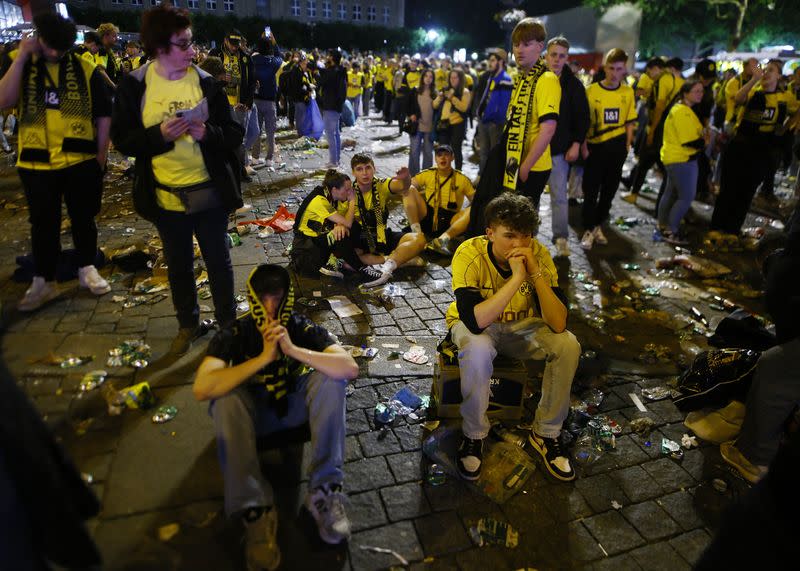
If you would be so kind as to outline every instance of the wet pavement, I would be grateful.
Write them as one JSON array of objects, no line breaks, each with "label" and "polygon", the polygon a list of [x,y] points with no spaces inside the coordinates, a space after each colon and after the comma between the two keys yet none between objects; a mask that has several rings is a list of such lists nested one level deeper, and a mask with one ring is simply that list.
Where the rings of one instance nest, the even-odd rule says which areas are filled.
[{"label": "wet pavement", "polygon": [[[707,343],[707,335],[727,313],[711,296],[717,295],[763,314],[755,251],[703,243],[703,232],[712,208],[695,202],[687,252],[652,240],[654,193],[644,192],[637,206],[615,199],[607,245],[583,252],[577,226],[571,227],[569,260],[557,260],[559,279],[571,301],[569,328],[582,344],[583,356],[573,387],[576,408],[601,391],[596,413],[607,415],[621,426],[614,449],[579,467],[579,479],[565,484],[547,477],[540,462],[520,491],[503,504],[495,503],[471,486],[449,476],[440,486],[429,483],[421,442],[430,435],[421,418],[406,415],[382,430],[375,426],[374,407],[407,386],[420,395],[430,395],[435,347],[446,332],[443,314],[451,301],[449,260],[426,253],[427,267],[400,269],[384,299],[361,294],[355,281],[296,279],[297,297],[313,300],[304,310],[348,345],[379,349],[373,358],[359,358],[361,373],[347,396],[346,487],[354,533],[350,544],[331,548],[318,539],[311,517],[300,507],[306,486],[307,445],[295,444],[263,451],[264,470],[276,488],[284,569],[383,569],[402,564],[397,556],[364,548],[392,549],[414,569],[688,569],[709,542],[722,505],[745,485],[722,467],[717,446],[701,443],[677,461],[661,453],[662,437],[681,442],[684,415],[668,399],[651,401],[642,396],[642,389],[668,385]],[[240,525],[226,521],[222,513],[222,483],[208,406],[194,401],[190,385],[210,334],[182,359],[170,365],[160,360],[178,328],[168,291],[139,293],[134,286],[152,275],[152,270],[109,264],[100,272],[112,280],[112,292],[98,299],[66,281],[62,298],[29,316],[13,309],[28,283],[14,281],[15,258],[29,251],[27,212],[17,178],[7,160],[0,169],[0,297],[3,303],[3,355],[13,373],[71,454],[102,502],[102,513],[89,524],[110,569],[244,569]],[[245,200],[255,208],[236,222],[267,217],[283,202],[293,211],[322,175],[328,151],[304,144],[284,131],[279,138],[281,149],[276,170],[262,169],[245,190]],[[134,214],[122,163],[107,174],[103,212],[98,218],[101,245],[108,254],[130,246],[146,252],[156,229]],[[117,389],[147,380],[159,405],[175,405],[178,415],[164,425],[151,422],[152,411],[129,409],[110,417],[100,391],[80,391],[83,375],[102,368]],[[343,165],[356,149],[373,153],[379,175],[388,176],[406,162],[407,139],[374,118],[344,131]],[[248,233],[232,251],[237,293],[244,293],[245,280],[255,263],[285,263],[292,233],[264,235]],[[474,546],[469,530],[483,517],[509,523],[519,534],[518,547]],[[656,268],[659,259],[689,252],[725,265],[729,273],[703,278],[685,267]],[[143,340],[153,351],[146,368],[108,365],[109,350],[130,339]],[[793,205],[787,201],[779,212],[768,205],[751,213],[746,226],[764,228],[769,240]],[[530,422],[537,398],[541,367],[533,369],[522,423]],[[324,300],[345,295],[362,313],[340,318]],[[416,365],[396,357],[416,344],[424,348],[430,362]],[[550,245],[549,195],[542,199],[540,242]],[[652,433],[635,435],[628,423],[642,415],[655,421]],[[67,355],[94,356],[91,362],[67,369],[54,364]],[[395,201],[390,225],[399,228],[403,205]],[[716,492],[709,482],[713,477],[728,483],[727,493]],[[691,317],[692,306],[707,318],[709,328]],[[201,299],[203,317],[211,317],[211,299]],[[571,224],[579,221],[579,208],[570,209]],[[474,177],[477,168],[469,161],[464,172]],[[164,535],[169,524],[177,524],[177,533]],[[67,226],[61,243],[68,247],[70,240]],[[631,395],[638,396],[645,411],[638,409]]]}]

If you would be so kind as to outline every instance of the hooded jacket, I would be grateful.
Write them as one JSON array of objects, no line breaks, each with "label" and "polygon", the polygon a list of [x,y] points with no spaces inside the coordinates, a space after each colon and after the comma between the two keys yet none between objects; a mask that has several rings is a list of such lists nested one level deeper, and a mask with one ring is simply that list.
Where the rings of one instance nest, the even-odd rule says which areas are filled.
[{"label": "hooded jacket", "polygon": [[559,113],[559,119],[555,133],[550,143],[551,155],[557,155],[564,154],[574,142],[582,143],[586,136],[590,123],[590,113],[584,86],[571,70],[568,65],[564,65],[559,79],[562,91]]},{"label": "hooded jacket", "polygon": [[[160,209],[155,197],[155,179],[152,167],[152,157],[171,151],[175,143],[164,141],[159,124],[145,129],[142,119],[143,99],[146,87],[145,81],[147,70],[152,62],[148,63],[123,77],[116,92],[111,125],[111,138],[117,150],[123,154],[136,158],[133,189],[133,202],[137,213],[147,220],[154,221]],[[235,119],[221,83],[199,68],[193,66],[200,77],[200,88],[208,102],[209,110],[205,139],[199,143],[206,168],[213,184],[219,193],[224,208],[230,213],[243,205],[240,184],[241,167],[235,153],[236,149],[242,144],[244,129]]]},{"label": "hooded jacket", "polygon": [[478,79],[473,97],[473,114],[483,123],[495,123],[501,125],[505,124],[507,112],[513,89],[513,82],[504,68],[500,74],[494,75],[489,71],[483,73]]}]

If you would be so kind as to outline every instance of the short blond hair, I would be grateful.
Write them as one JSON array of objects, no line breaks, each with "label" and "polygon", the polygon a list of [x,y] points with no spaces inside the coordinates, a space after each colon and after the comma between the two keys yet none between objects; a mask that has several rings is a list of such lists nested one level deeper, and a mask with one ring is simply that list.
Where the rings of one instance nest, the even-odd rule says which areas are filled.
[{"label": "short blond hair", "polygon": [[604,64],[612,64],[620,62],[627,64],[628,59],[628,55],[623,49],[619,48],[614,48],[608,51],[604,59]]},{"label": "short blond hair", "polygon": [[101,38],[105,35],[114,33],[119,34],[119,28],[112,23],[103,23],[98,26],[97,31]]},{"label": "short blond hair", "polygon": [[557,36],[547,41],[547,49],[554,45],[557,45],[564,48],[569,51],[570,47],[570,43],[565,37],[561,36]]},{"label": "short blond hair", "polygon": [[516,25],[511,36],[512,44],[516,45],[522,42],[527,42],[533,40],[543,43],[546,39],[546,30],[544,25],[540,20],[529,17],[521,19]]}]

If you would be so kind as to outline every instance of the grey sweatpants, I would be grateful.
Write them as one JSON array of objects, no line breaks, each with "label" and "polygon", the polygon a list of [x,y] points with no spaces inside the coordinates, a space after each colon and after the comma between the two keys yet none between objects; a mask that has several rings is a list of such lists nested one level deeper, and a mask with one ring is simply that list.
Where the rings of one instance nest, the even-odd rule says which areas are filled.
[{"label": "grey sweatpants", "polygon": [[487,412],[490,398],[490,381],[493,371],[493,361],[498,353],[521,360],[546,360],[542,384],[542,396],[536,411],[533,428],[538,435],[549,438],[558,437],[569,410],[571,386],[582,348],[571,332],[554,333],[540,318],[529,318],[518,322],[493,323],[478,335],[472,334],[463,322],[458,321],[451,328],[452,339],[459,349],[460,378],[463,401],[461,405],[462,429],[465,436],[471,439],[483,439],[488,435],[490,428]]},{"label": "grey sweatpants", "polygon": [[247,508],[272,506],[274,502],[272,487],[261,472],[256,445],[256,437],[309,423],[311,434],[311,461],[309,467],[309,489],[326,484],[342,484],[346,428],[345,423],[345,388],[348,381],[331,379],[316,370],[298,379],[296,390],[288,395],[288,414],[280,418],[269,404],[266,390],[261,385],[241,385],[226,395],[211,402],[209,409],[215,425],[219,461],[223,472],[225,512],[229,517]]}]

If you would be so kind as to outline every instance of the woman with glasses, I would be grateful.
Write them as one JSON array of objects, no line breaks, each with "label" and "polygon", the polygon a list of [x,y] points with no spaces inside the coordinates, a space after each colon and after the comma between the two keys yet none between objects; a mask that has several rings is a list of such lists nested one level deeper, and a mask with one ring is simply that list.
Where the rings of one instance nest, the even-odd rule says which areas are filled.
[{"label": "woman with glasses", "polygon": [[240,168],[235,153],[243,139],[243,128],[234,118],[222,83],[191,63],[195,56],[189,12],[163,5],[143,13],[141,39],[150,61],[122,79],[116,94],[112,122],[111,136],[115,146],[123,154],[136,157],[133,197],[137,213],[155,224],[162,241],[179,331],[170,348],[170,354],[179,355],[187,352],[198,333],[199,315],[193,264],[193,234],[197,239],[209,277],[216,318],[221,325],[235,319],[234,284],[226,232],[229,213],[242,206],[239,178]]},{"label": "woman with glasses", "polygon": [[420,155],[422,155],[422,169],[432,168],[433,160],[433,146],[432,137],[434,125],[434,110],[433,103],[437,96],[434,73],[432,69],[426,69],[421,76],[419,87],[412,88],[408,102],[406,113],[409,121],[405,130],[409,133],[410,141],[409,170],[412,177],[420,171]]}]

